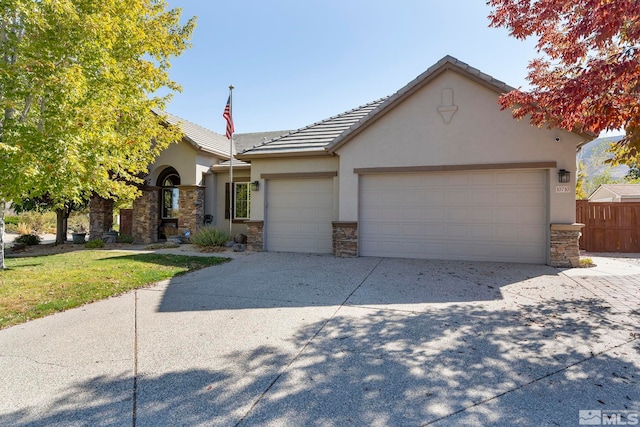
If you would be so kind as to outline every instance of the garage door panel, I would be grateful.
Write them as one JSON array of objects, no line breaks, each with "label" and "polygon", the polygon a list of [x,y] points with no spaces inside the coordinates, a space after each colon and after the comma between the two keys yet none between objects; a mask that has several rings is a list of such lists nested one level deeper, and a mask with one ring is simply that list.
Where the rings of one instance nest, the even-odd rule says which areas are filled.
[{"label": "garage door panel", "polygon": [[491,224],[495,222],[495,207],[482,207],[469,210],[469,220],[475,223],[480,224]]},{"label": "garage door panel", "polygon": [[519,210],[520,224],[539,224],[538,218],[546,216],[546,209],[541,207],[533,207],[529,208],[522,208]]},{"label": "garage door panel", "polygon": [[447,190],[443,189],[437,189],[437,191],[446,193],[445,201],[448,207],[464,207],[469,207],[469,201],[467,198],[469,193],[468,189],[464,188],[458,189],[451,189]]},{"label": "garage door panel", "polygon": [[491,239],[495,234],[495,227],[491,224],[483,225],[477,224],[471,227],[470,238],[473,239]]},{"label": "garage door panel", "polygon": [[494,199],[495,203],[494,204],[495,207],[508,207],[514,205],[514,201],[517,203],[520,199],[520,194],[523,189],[518,190],[510,188],[508,189],[501,189],[495,193]]},{"label": "garage door panel", "polygon": [[472,181],[468,184],[479,187],[497,185],[495,184],[500,184],[500,180],[495,176],[490,174],[482,173],[468,173],[469,177]]},{"label": "garage door panel", "polygon": [[468,208],[461,208],[453,207],[447,212],[447,216],[450,221],[461,222],[469,222],[469,217],[471,213]]},{"label": "garage door panel", "polygon": [[[360,177],[360,255],[420,258],[442,258],[466,260],[485,260],[544,263],[546,259],[548,216],[545,170],[524,171],[432,172],[428,173],[364,176]],[[391,206],[385,203],[392,199]]]},{"label": "garage door panel", "polygon": [[333,179],[302,179],[300,180],[270,180],[267,185],[267,205],[265,231],[265,242],[267,250],[272,251],[295,252],[327,253],[332,252],[333,187]]},{"label": "garage door panel", "polygon": [[526,189],[518,194],[518,200],[519,206],[524,207],[537,207],[544,206],[546,202],[546,198],[544,194],[540,194],[539,192],[534,189]]},{"label": "garage door panel", "polygon": [[466,197],[469,197],[468,202],[472,205],[476,206],[476,208],[489,207],[493,207],[496,205],[495,196],[493,193],[483,192],[473,192]]},{"label": "garage door panel", "polygon": [[528,185],[538,187],[544,187],[546,184],[546,174],[542,173],[537,170],[531,170],[529,171],[522,171],[514,172],[512,176],[511,176],[518,185]]},{"label": "garage door panel", "polygon": [[498,223],[511,224],[516,224],[520,223],[520,209],[516,207],[516,208],[503,207],[495,211],[495,219]]},{"label": "garage door panel", "polygon": [[465,187],[469,185],[469,180],[472,176],[472,174],[450,174],[446,176],[446,186],[453,187],[458,186]]}]

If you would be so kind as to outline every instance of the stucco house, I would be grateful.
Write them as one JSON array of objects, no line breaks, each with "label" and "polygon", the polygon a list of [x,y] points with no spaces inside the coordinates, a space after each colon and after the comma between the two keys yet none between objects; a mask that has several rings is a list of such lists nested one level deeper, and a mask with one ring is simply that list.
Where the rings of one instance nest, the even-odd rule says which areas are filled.
[{"label": "stucco house", "polygon": [[[577,264],[580,225],[575,224],[575,182],[559,182],[559,170],[567,171],[574,179],[576,149],[593,138],[594,134],[533,127],[526,121],[514,121],[510,111],[501,111],[497,97],[513,88],[448,55],[394,94],[294,131],[278,134],[235,135],[234,184],[229,186],[229,150],[227,138],[184,122],[185,140],[167,149],[150,168],[147,185],[134,209],[136,239],[150,241],[158,238],[157,225],[174,221],[166,217],[167,199],[178,207],[177,229],[196,229],[208,216],[210,223],[224,230],[229,228],[225,210],[229,188],[234,192],[234,232],[246,233],[250,250],[332,253],[337,256],[373,256],[540,263],[566,267]],[[179,120],[166,114],[167,121]],[[196,138],[205,133],[209,138]]]},{"label": "stucco house", "polygon": [[621,203],[640,202],[640,184],[602,184],[587,198],[591,202],[608,202]]}]

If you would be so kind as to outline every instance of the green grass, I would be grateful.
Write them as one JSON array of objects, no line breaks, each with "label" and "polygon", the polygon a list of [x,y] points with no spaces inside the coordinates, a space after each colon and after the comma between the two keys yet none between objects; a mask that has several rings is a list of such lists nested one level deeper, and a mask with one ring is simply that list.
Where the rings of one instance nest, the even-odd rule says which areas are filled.
[{"label": "green grass", "polygon": [[228,258],[212,257],[198,257],[164,254],[135,254],[97,250],[91,251],[77,251],[54,255],[18,258],[6,258],[5,263],[7,269],[0,271],[0,329],[13,325],[116,295],[191,271],[225,262]]}]

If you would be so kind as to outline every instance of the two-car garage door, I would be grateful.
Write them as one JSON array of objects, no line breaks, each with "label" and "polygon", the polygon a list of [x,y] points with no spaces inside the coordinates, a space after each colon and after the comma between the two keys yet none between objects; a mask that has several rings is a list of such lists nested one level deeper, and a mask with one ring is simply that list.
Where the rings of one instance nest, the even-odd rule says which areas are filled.
[{"label": "two-car garage door", "polygon": [[436,172],[362,175],[360,179],[360,205],[359,238],[360,256],[371,256],[546,263],[546,256],[548,219],[546,170],[493,170],[486,171]]}]

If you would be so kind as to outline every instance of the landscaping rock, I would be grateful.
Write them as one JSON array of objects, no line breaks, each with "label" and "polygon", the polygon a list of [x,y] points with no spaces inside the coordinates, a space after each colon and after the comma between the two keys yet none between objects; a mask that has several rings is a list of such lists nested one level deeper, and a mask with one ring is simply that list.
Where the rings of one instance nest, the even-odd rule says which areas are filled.
[{"label": "landscaping rock", "polygon": [[231,240],[225,243],[225,247],[228,248],[229,248],[233,247],[235,243],[233,242],[235,241]]},{"label": "landscaping rock", "polygon": [[235,243],[246,244],[247,240],[247,236],[245,234],[239,233],[235,235],[234,240]]},{"label": "landscaping rock", "polygon": [[233,245],[233,252],[244,252],[245,250],[245,245],[240,243],[237,243]]}]

